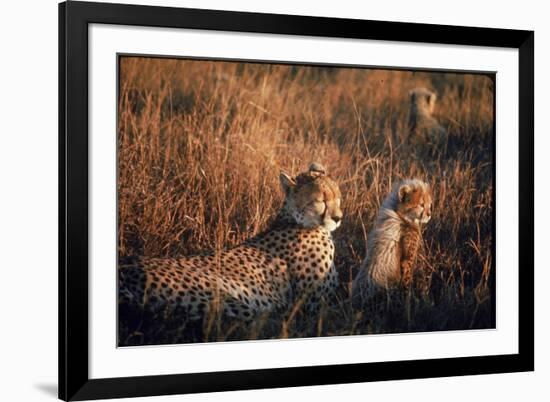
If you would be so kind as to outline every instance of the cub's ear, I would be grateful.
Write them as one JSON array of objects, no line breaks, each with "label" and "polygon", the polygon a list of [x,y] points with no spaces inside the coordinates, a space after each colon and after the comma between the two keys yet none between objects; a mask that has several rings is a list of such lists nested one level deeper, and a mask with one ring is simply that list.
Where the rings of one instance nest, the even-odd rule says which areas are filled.
[{"label": "cub's ear", "polygon": [[433,106],[435,103],[437,99],[437,95],[433,92],[429,94],[429,96],[428,103]]},{"label": "cub's ear", "polygon": [[281,171],[280,176],[280,182],[284,192],[288,193],[293,189],[295,188],[296,184],[295,180],[290,176],[287,174]]},{"label": "cub's ear", "polygon": [[399,202],[401,202],[405,201],[406,197],[410,192],[411,191],[411,187],[409,185],[405,184],[404,184],[399,187],[398,194]]}]

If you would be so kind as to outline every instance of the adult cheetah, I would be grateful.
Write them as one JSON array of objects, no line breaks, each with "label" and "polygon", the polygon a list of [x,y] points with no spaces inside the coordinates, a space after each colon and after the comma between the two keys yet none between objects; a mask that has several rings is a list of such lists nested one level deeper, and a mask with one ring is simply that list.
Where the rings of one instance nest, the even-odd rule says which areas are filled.
[{"label": "adult cheetah", "polygon": [[210,253],[180,258],[139,258],[127,263],[119,262],[119,304],[128,304],[153,311],[165,309],[182,312],[191,320],[201,319],[214,308],[228,316],[250,321],[259,314],[276,309],[287,309],[300,299],[304,299],[306,311],[316,308],[338,285],[337,273],[333,264],[334,250],[331,234],[341,223],[342,213],[340,206],[341,194],[337,185],[326,173],[324,168],[318,163],[312,163],[308,170],[294,177],[281,172],[280,182],[285,194],[283,207],[269,229],[238,246],[216,254]]}]

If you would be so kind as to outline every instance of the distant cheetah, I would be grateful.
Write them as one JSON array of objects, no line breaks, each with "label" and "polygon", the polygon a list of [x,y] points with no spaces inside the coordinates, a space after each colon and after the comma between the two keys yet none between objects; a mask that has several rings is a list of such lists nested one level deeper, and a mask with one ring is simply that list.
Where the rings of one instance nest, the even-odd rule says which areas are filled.
[{"label": "distant cheetah", "polygon": [[446,131],[433,116],[433,114],[437,97],[435,93],[424,88],[417,88],[409,92],[410,98],[409,121],[409,138],[417,138],[434,143],[439,143],[446,135]]},{"label": "distant cheetah", "polygon": [[119,263],[119,303],[124,303],[155,311],[166,309],[182,311],[192,320],[202,319],[212,307],[217,305],[225,315],[249,321],[259,314],[277,309],[286,309],[299,299],[305,299],[305,309],[315,309],[338,284],[337,274],[333,262],[335,252],[330,232],[339,227],[343,216],[340,206],[341,193],[335,182],[327,176],[324,168],[319,163],[312,163],[308,171],[293,177],[281,172],[280,181],[285,194],[285,201],[278,215],[267,231],[252,238],[240,245],[217,254],[210,253],[180,258],[139,258],[128,264]]}]

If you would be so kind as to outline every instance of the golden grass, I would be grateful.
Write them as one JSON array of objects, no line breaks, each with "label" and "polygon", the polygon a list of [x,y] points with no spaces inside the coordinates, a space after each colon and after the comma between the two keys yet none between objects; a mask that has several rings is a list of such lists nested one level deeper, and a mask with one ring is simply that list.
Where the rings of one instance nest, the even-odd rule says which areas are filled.
[{"label": "golden grass", "polygon": [[[295,175],[313,161],[320,161],[342,188],[344,220],[335,234],[336,262],[342,284],[341,305],[311,320],[266,318],[251,329],[232,328],[236,325],[210,325],[208,333],[192,341],[332,335],[494,327],[494,301],[490,294],[495,275],[492,271],[493,181],[493,80],[482,75],[276,65],[123,57],[120,66],[118,156],[119,256],[136,255],[172,257],[233,246],[265,229],[283,201],[277,178],[281,169]],[[414,298],[407,314],[403,300],[390,302],[371,300],[360,309],[353,309],[347,297],[348,283],[365,255],[368,233],[380,204],[395,180],[418,176],[431,184],[434,192],[434,215],[425,232],[424,257],[418,262],[430,275],[430,292],[427,298]],[[408,91],[420,85],[437,91],[436,116],[449,133],[447,141],[429,145],[407,136]],[[143,343],[172,343],[182,341],[183,327],[176,325],[173,330],[161,326],[144,335]]]}]

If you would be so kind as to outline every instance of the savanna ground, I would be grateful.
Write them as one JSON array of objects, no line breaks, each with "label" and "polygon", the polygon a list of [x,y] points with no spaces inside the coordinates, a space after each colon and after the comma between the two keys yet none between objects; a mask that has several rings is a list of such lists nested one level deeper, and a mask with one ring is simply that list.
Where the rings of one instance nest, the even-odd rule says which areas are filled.
[{"label": "savanna ground", "polygon": [[[316,317],[303,317],[296,308],[288,315],[262,317],[250,327],[215,316],[206,320],[202,331],[191,331],[185,322],[158,316],[134,329],[125,325],[123,315],[119,331],[119,344],[148,344],[444,330],[494,327],[493,216],[493,112],[494,80],[483,75],[362,69],[353,69],[124,57],[120,61],[118,151],[118,256],[176,257],[234,246],[265,229],[284,199],[278,180],[280,170],[295,174],[305,170],[311,161],[321,162],[342,188],[343,223],[333,234],[336,250],[335,260],[341,283],[339,302]],[[424,232],[423,254],[416,264],[426,273],[430,292],[405,304],[405,298],[367,300],[361,308],[352,307],[349,284],[365,255],[368,234],[382,201],[397,179],[419,177],[431,184],[434,196],[433,215]],[[409,89],[426,87],[438,93],[435,115],[448,132],[448,137],[432,144],[408,135]]]}]

